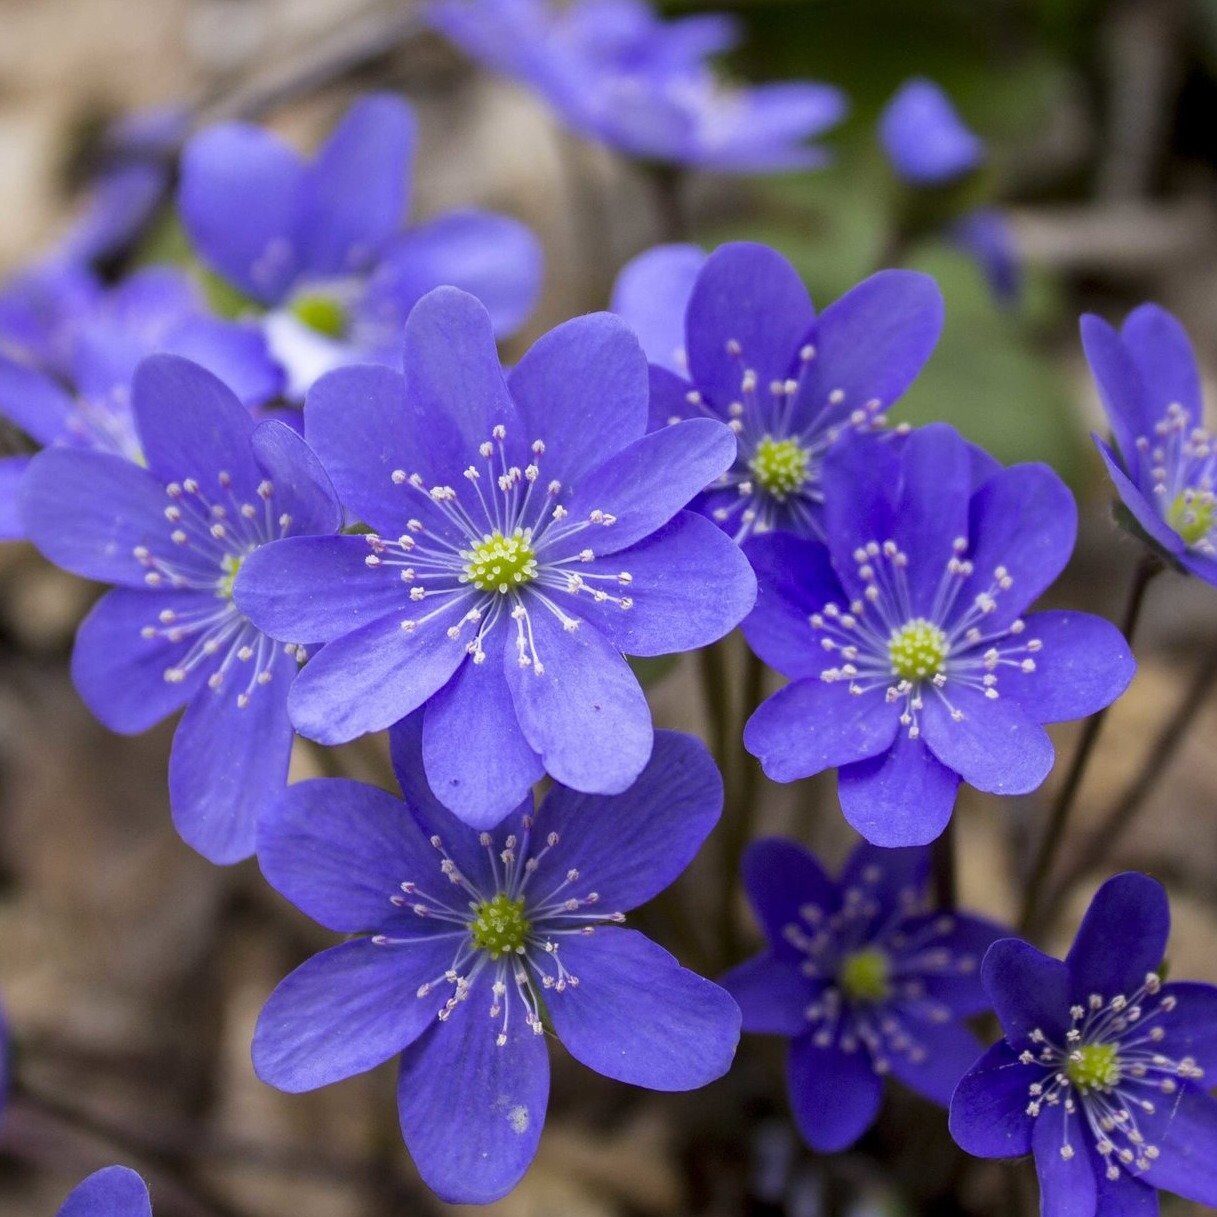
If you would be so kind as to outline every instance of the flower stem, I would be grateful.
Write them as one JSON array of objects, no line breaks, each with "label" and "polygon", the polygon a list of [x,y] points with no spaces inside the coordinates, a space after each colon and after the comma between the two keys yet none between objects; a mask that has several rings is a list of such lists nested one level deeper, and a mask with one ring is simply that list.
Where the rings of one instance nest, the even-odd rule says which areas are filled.
[{"label": "flower stem", "polygon": [[[1018,928],[1025,935],[1040,924],[1039,905],[1057,848],[1063,836],[1067,822],[1110,708],[1106,706],[1086,721],[1071,764],[1048,814],[1047,821],[1029,870]],[[1163,567],[1157,556],[1146,554],[1135,571],[1120,629],[1131,646],[1140,616],[1146,592],[1151,580]]]},{"label": "flower stem", "polygon": [[1217,680],[1217,640],[1213,640],[1206,649],[1204,658],[1193,674],[1192,680],[1173,713],[1158,735],[1140,770],[1079,851],[1075,859],[1046,897],[1037,921],[1048,925],[1074,886],[1105,859],[1133,821],[1181,745]]},{"label": "flower stem", "polygon": [[662,163],[655,163],[646,166],[644,170],[651,185],[662,240],[666,242],[679,242],[688,240],[690,227],[685,206],[685,175],[679,166]]}]

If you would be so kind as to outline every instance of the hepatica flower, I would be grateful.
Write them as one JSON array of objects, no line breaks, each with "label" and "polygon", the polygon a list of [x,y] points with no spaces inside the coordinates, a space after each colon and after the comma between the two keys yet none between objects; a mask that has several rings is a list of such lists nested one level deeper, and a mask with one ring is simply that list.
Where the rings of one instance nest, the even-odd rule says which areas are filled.
[{"label": "hepatica flower", "polygon": [[941,185],[956,180],[979,167],[986,158],[985,144],[965,124],[948,96],[936,83],[923,78],[915,78],[906,82],[890,100],[880,119],[880,138],[892,167],[901,178],[915,186]]},{"label": "hepatica flower", "polygon": [[622,270],[613,305],[635,329],[651,362],[651,427],[658,428],[690,418],[709,417],[726,423],[738,437],[736,462],[699,497],[697,506],[737,540],[776,529],[822,538],[824,497],[822,466],[826,453],[843,437],[880,430],[889,408],[916,377],[936,344],[943,322],[943,300],[934,280],[920,273],[892,270],[872,276],[817,316],[802,278],[780,254],[764,246],[739,242],[722,246],[707,258],[689,245],[663,246],[646,253]]},{"label": "hepatica flower", "polygon": [[490,316],[474,298],[453,288],[440,288],[416,305],[405,327],[404,375],[377,366],[337,370],[313,387],[305,409],[306,432],[347,508],[374,530],[364,536],[292,539],[250,557],[236,583],[237,604],[270,634],[326,645],[310,660],[290,695],[293,721],[306,736],[332,744],[380,730],[422,707],[425,767],[439,799],[469,823],[488,828],[503,818],[544,772],[576,790],[619,794],[639,775],[651,752],[652,728],[647,702],[623,655],[653,656],[705,645],[726,634],[752,606],[756,584],[744,556],[718,529],[683,506],[734,460],[735,438],[724,424],[703,418],[647,435],[647,366],[637,342],[619,319],[606,315],[578,318],[544,336],[505,379],[498,360]]},{"label": "hepatica flower", "polygon": [[351,362],[395,362],[400,350],[400,329],[411,306],[432,287],[450,283],[472,291],[490,308],[499,335],[514,331],[531,311],[540,287],[541,257],[538,242],[524,226],[506,217],[472,210],[453,212],[425,224],[402,230],[415,137],[413,113],[402,100],[383,93],[357,101],[310,162],[270,132],[247,124],[221,124],[197,134],[184,149],[179,202],[184,225],[203,261],[267,311],[262,321],[273,350],[286,369],[289,393],[298,399],[323,372]]},{"label": "hepatica flower", "polygon": [[1067,564],[1076,534],[1076,507],[1063,482],[1046,466],[1028,464],[1002,469],[965,443],[952,428],[939,424],[915,431],[900,444],[840,445],[824,467],[827,545],[788,535],[758,537],[746,546],[760,585],[757,606],[743,626],[755,653],[792,681],[753,713],[743,739],[773,780],[790,781],[836,766],[843,810],[849,822],[875,845],[921,845],[939,835],[949,819],[960,779],[993,794],[1021,794],[1040,786],[1053,764],[1053,746],[1041,724],[1087,716],[1115,700],[1131,680],[1135,664],[1123,636],[1106,620],[1074,612],[1024,613]]},{"label": "hepatica flower", "polygon": [[59,1211],[58,1217],[153,1217],[148,1189],[139,1175],[126,1167],[110,1166],[91,1175],[72,1191]]},{"label": "hepatica flower", "polygon": [[1006,1037],[989,1049],[959,1085],[951,1104],[951,1133],[966,1152],[989,1159],[1034,1153],[1045,1217],[1081,1217],[1157,1213],[1157,1188],[1206,1205],[1217,1204],[1217,1105],[1208,1093],[1217,1064],[1217,987],[1191,982],[1164,983],[1160,975],[1169,929],[1169,909],[1163,887],[1145,875],[1126,873],[1110,879],[1098,891],[1063,963],[1014,938],[996,942],[983,960],[982,975]]},{"label": "hepatica flower", "polygon": [[292,737],[286,709],[287,694],[302,654],[296,644],[279,641],[254,627],[232,601],[233,583],[242,566],[259,547],[284,536],[334,531],[342,517],[321,467],[296,433],[278,421],[256,425],[231,390],[204,369],[178,356],[157,355],[141,363],[132,387],[132,409],[143,466],[106,452],[50,447],[34,459],[22,484],[22,513],[30,539],[51,561],[82,576],[119,585],[101,599],[79,629],[72,664],[74,682],[90,709],[113,731],[137,733],[185,705],[170,757],[169,784],[175,824],[188,843],[215,862],[233,862],[253,853],[256,814],[285,781]]},{"label": "hepatica flower", "polygon": [[493,832],[474,830],[450,816],[431,796],[420,764],[418,731],[394,739],[394,761],[409,805],[355,781],[320,779],[288,787],[259,827],[259,857],[266,879],[297,906],[331,930],[362,935],[310,959],[278,986],[259,1018],[252,1050],[259,1077],[285,1091],[307,1091],[367,1070],[401,1053],[398,1103],[404,1139],[425,1182],[449,1202],[484,1203],[508,1193],[536,1153],[547,1105],[549,1069],[543,1030],[550,1030],[580,1063],[619,1081],[665,1091],[695,1089],[723,1075],[731,1061],[739,1034],[739,1009],[722,989],[682,968],[664,949],[621,924],[624,914],[666,888],[686,867],[720,816],[722,782],[704,747],[690,737],[661,732],[639,781],[623,795],[589,797],[556,785],[535,812],[530,797]]},{"label": "hepatica flower", "polygon": [[791,1106],[802,1135],[816,1151],[835,1152],[851,1146],[872,1124],[881,1104],[884,1078],[890,1074],[921,1095],[945,1107],[957,1083],[982,1049],[962,1020],[990,1008],[979,978],[980,960],[1001,929],[973,916],[930,911],[927,889],[928,850],[881,850],[864,843],[855,850],[837,881],[829,878],[809,851],[791,842],[771,838],[753,844],[744,858],[743,871],[747,891],[766,938],[766,951],[727,974],[722,983],[741,1005],[744,1030],[789,1037],[788,1082]]},{"label": "hepatica flower", "polygon": [[1116,450],[1096,437],[1096,442],[1121,500],[1153,544],[1173,562],[1210,583],[1217,584],[1217,452],[1211,432],[1205,430],[1201,382],[1191,345],[1179,321],[1158,306],[1145,304],[1131,313],[1118,333],[1095,315],[1082,317],[1082,339],[1112,430]]},{"label": "hepatica flower", "polygon": [[733,46],[739,38],[734,23],[718,15],[702,15],[665,22],[642,0],[581,0],[561,8],[542,0],[435,0],[429,10],[435,26],[472,57],[536,90],[571,130],[638,158],[726,172],[770,172],[815,167],[825,162],[824,150],[807,143],[841,121],[847,105],[838,89],[817,83],[795,82],[738,88],[724,83],[709,63],[710,57]]}]

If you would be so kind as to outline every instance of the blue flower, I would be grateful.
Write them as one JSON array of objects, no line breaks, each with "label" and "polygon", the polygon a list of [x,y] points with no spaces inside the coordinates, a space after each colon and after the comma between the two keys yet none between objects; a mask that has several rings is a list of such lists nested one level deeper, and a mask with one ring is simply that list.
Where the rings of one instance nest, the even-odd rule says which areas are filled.
[{"label": "blue flower", "polygon": [[1150,540],[1173,562],[1210,583],[1217,584],[1217,453],[1211,433],[1203,428],[1204,410],[1200,377],[1189,339],[1177,319],[1156,305],[1146,304],[1130,313],[1119,333],[1091,314],[1082,318],[1082,340],[1114,436],[1116,451],[1096,437],[1096,442],[1121,500]]},{"label": "blue flower", "polygon": [[370,1069],[400,1053],[399,1108],[404,1139],[426,1184],[450,1202],[484,1203],[508,1193],[536,1153],[548,1101],[549,1069],[543,1029],[550,1029],[575,1059],[612,1079],[661,1091],[693,1090],[720,1077],[730,1065],[739,1035],[740,1011],[725,991],[679,966],[672,956],[638,932],[620,926],[626,912],[653,898],[684,871],[719,818],[722,782],[704,746],[690,737],[660,731],[650,760],[634,787],[617,796],[588,797],[556,785],[534,813],[531,794],[497,830],[478,832],[455,820],[430,794],[422,768],[420,731],[394,738],[394,760],[408,806],[378,789],[350,781],[318,779],[290,786],[259,826],[259,860],[268,882],[314,919],[339,934],[367,933],[312,958],[279,984],[259,1018],[253,1041],[254,1066],[260,1078],[285,1091],[308,1091]]},{"label": "blue flower", "polygon": [[615,287],[613,307],[633,326],[651,363],[651,428],[690,418],[708,417],[727,422],[739,440],[736,462],[698,499],[697,506],[737,540],[777,529],[822,539],[824,494],[821,470],[826,452],[845,435],[874,432],[884,424],[886,411],[914,380],[931,353],[943,326],[943,299],[932,278],[912,271],[884,271],[867,279],[816,317],[809,294],[795,269],[780,254],[762,245],[735,243],[722,246],[708,258],[693,246],[664,245],[641,255],[623,269]]},{"label": "blue flower", "polygon": [[1008,306],[1015,304],[1022,293],[1023,270],[1014,236],[1006,215],[997,208],[983,207],[968,212],[947,227],[945,234],[947,240],[971,258],[981,271],[993,297],[999,305]]},{"label": "blue flower", "polygon": [[979,978],[980,962],[991,943],[1005,931],[969,914],[931,912],[927,895],[928,850],[886,850],[863,844],[854,851],[837,882],[828,877],[808,850],[791,842],[771,838],[752,844],[743,861],[744,882],[767,941],[766,951],[731,971],[721,982],[741,1005],[744,1031],[789,1037],[788,1084],[791,1105],[802,1136],[819,1152],[835,1152],[850,1147],[873,1123],[881,1103],[884,1078],[890,1073],[919,1094],[946,1107],[956,1084],[980,1054],[981,1046],[962,1020],[990,1008]]},{"label": "blue flower", "polygon": [[322,373],[352,362],[396,362],[401,328],[410,307],[432,287],[450,283],[470,290],[490,309],[498,335],[514,331],[530,313],[540,289],[541,253],[535,237],[517,220],[474,210],[452,212],[408,230],[402,230],[415,137],[413,112],[398,98],[382,93],[356,102],[310,163],[266,129],[244,124],[223,124],[208,129],[191,139],[183,154],[179,204],[186,229],[204,263],[269,311],[262,321],[273,350],[287,372],[289,394],[298,399]]},{"label": "blue flower", "polygon": [[134,1171],[122,1166],[112,1166],[92,1174],[73,1190],[59,1211],[58,1217],[153,1217],[148,1190],[140,1176]]},{"label": "blue flower", "polygon": [[337,530],[342,518],[326,477],[299,435],[280,422],[256,424],[230,390],[206,370],[180,357],[158,354],[140,364],[131,393],[135,432],[146,467],[105,452],[52,446],[33,459],[22,486],[22,512],[30,540],[51,560],[77,575],[119,585],[100,600],[79,629],[72,664],[74,682],[90,709],[112,730],[135,734],[186,705],[173,745],[168,778],[175,823],[184,840],[214,862],[233,862],[253,853],[255,817],[285,781],[292,738],[285,702],[302,652],[257,630],[232,602],[233,581],[252,551],[279,537]]},{"label": "blue flower", "polygon": [[488,313],[474,298],[454,288],[439,288],[416,305],[405,326],[404,375],[381,367],[340,368],[312,388],[305,409],[305,430],[348,510],[375,530],[365,536],[292,539],[250,557],[236,584],[237,602],[263,630],[323,647],[302,673],[291,694],[292,721],[303,734],[328,744],[384,729],[421,708],[426,771],[441,801],[469,824],[489,828],[514,808],[543,773],[587,793],[620,793],[640,774],[652,750],[652,724],[646,700],[623,655],[652,656],[703,646],[729,633],[754,603],[755,579],[739,548],[702,517],[681,509],[734,460],[735,438],[724,424],[700,418],[647,435],[647,365],[637,342],[620,319],[604,314],[574,319],[540,339],[505,380]]},{"label": "blue flower", "polygon": [[802,169],[823,164],[827,154],[807,142],[838,123],[846,111],[845,99],[837,89],[822,84],[794,82],[747,88],[726,86],[709,66],[708,57],[734,46],[739,34],[728,18],[707,14],[663,22],[643,0],[580,0],[562,9],[543,0],[435,0],[430,9],[435,26],[472,57],[536,90],[570,129],[634,157],[725,172],[755,173]]},{"label": "blue flower", "polygon": [[1164,889],[1147,876],[1128,872],[1108,880],[1095,895],[1064,963],[1013,937],[995,943],[984,958],[981,974],[1005,1033],[962,1080],[951,1103],[950,1124],[954,1138],[967,1152],[986,1159],[1035,1154],[1044,1217],[1107,1217],[1111,1214],[1157,1214],[1157,1188],[1209,1206],[1217,1204],[1217,1104],[1208,1093],[1217,1064],[1217,987],[1191,982],[1162,983],[1159,973],[1169,933],[1169,907]]},{"label": "blue flower", "polygon": [[70,368],[70,357],[78,321],[94,307],[102,294],[102,287],[92,272],[74,262],[51,258],[20,271],[0,288],[0,355],[49,372],[66,375]]},{"label": "blue flower", "polygon": [[903,179],[916,186],[944,185],[973,171],[985,160],[985,144],[966,126],[943,90],[931,80],[916,77],[903,84],[887,105],[880,120],[880,139],[895,172]]},{"label": "blue flower", "polygon": [[836,447],[824,470],[827,545],[779,533],[754,539],[746,548],[760,582],[757,606],[743,626],[753,651],[792,681],[759,708],[747,724],[743,740],[771,778],[785,783],[839,765],[839,793],[847,820],[870,841],[886,847],[924,844],[937,836],[949,820],[960,779],[991,794],[1022,794],[1039,787],[1053,764],[1053,746],[1041,724],[1084,717],[1111,703],[1132,679],[1135,664],[1123,636],[1103,618],[1072,612],[1023,613],[1065,567],[1076,535],[1076,506],[1060,478],[1046,466],[1029,464],[1003,469],[941,423],[914,432],[898,444],[855,443]]},{"label": "blue flower", "polygon": [[[40,445],[70,445],[111,453],[138,462],[143,459],[131,406],[131,382],[140,360],[159,351],[188,357],[223,379],[245,404],[255,408],[279,393],[283,380],[257,328],[209,316],[199,292],[187,276],[170,268],[154,267],[137,272],[111,290],[92,297],[87,307],[73,308],[61,319],[59,375],[0,354],[0,413]],[[23,536],[17,504],[20,482],[28,457],[12,457],[0,462],[0,539]],[[73,292],[70,279],[63,290]]]}]

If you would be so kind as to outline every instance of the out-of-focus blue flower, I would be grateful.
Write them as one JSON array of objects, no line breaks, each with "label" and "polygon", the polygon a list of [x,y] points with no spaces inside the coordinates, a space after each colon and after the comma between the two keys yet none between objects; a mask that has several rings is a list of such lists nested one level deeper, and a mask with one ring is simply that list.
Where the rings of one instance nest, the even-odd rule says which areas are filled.
[{"label": "out-of-focus blue flower", "polygon": [[855,850],[837,881],[830,879],[806,848],[774,838],[754,843],[744,858],[743,873],[747,891],[766,938],[766,951],[728,973],[721,982],[741,1005],[744,1031],[789,1037],[788,1082],[792,1110],[803,1137],[819,1152],[837,1152],[850,1146],[872,1125],[881,1104],[884,1077],[890,1073],[925,1098],[946,1107],[956,1085],[983,1048],[963,1020],[990,1008],[979,977],[980,962],[991,943],[1006,931],[971,915],[930,911],[928,896],[928,850],[886,850],[863,844]]},{"label": "out-of-focus blue flower", "polygon": [[764,703],[748,721],[743,740],[773,780],[786,782],[837,766],[842,807],[849,822],[871,842],[885,846],[920,845],[937,837],[949,820],[960,779],[990,794],[1022,794],[1039,787],[1053,764],[1053,746],[1042,724],[1085,717],[1113,702],[1133,678],[1135,664],[1124,637],[1106,619],[1075,612],[1023,613],[1066,566],[1076,535],[1076,506],[1068,490],[1051,468],[1028,464],[1002,469],[942,423],[917,430],[896,444],[838,444],[824,465],[826,545],[782,533],[755,538],[745,547],[759,578],[758,604],[742,627],[753,651],[792,682]]},{"label": "out-of-focus blue flower", "polygon": [[726,991],[692,973],[643,935],[620,926],[625,913],[660,893],[684,871],[720,816],[723,783],[703,745],[687,736],[658,732],[651,758],[635,784],[622,795],[586,797],[557,784],[534,813],[531,794],[495,832],[478,832],[453,818],[430,794],[416,731],[394,738],[394,763],[408,803],[356,782],[320,779],[288,787],[259,828],[258,859],[269,882],[308,915],[338,934],[368,933],[313,957],[278,985],[259,1018],[253,1042],[254,1067],[263,1080],[288,1092],[308,1091],[368,1070],[401,1053],[398,1103],[404,1139],[425,1182],[449,1202],[487,1203],[509,1192],[523,1175],[537,1150],[548,1102],[549,1068],[542,1021],[577,1061],[617,1081],[663,1091],[689,1090],[712,1082],[729,1068],[739,1035],[740,1011]]},{"label": "out-of-focus blue flower", "polygon": [[1017,302],[1022,290],[1022,267],[1018,251],[1008,219],[999,209],[987,207],[970,211],[948,226],[945,235],[950,242],[972,258],[981,271],[995,300],[1001,305],[1008,306]]},{"label": "out-of-focus blue flower", "polygon": [[[94,297],[87,309],[74,314],[63,335],[65,372],[58,377],[0,354],[0,413],[41,446],[70,445],[114,454],[139,463],[143,458],[131,404],[131,383],[140,360],[153,353],[170,353],[190,358],[223,379],[247,407],[260,407],[279,393],[283,379],[260,330],[247,324],[221,320],[208,314],[200,294],[186,274],[167,268],[151,268],[137,272],[108,292]],[[15,499],[27,457],[0,459],[0,538],[11,539],[22,535]]]},{"label": "out-of-focus blue flower", "polygon": [[1151,541],[1173,562],[1212,584],[1217,584],[1217,451],[1212,434],[1205,429],[1201,380],[1188,336],[1176,318],[1158,306],[1147,303],[1131,313],[1118,333],[1096,315],[1082,317],[1082,342],[1114,435],[1116,450],[1096,436],[1095,441],[1122,502]]},{"label": "out-of-focus blue flower", "polygon": [[722,423],[699,418],[647,435],[647,362],[623,321],[606,313],[574,319],[539,340],[505,379],[495,347],[491,317],[473,296],[441,287],[417,304],[405,326],[404,375],[379,366],[338,369],[312,388],[305,409],[305,428],[348,510],[376,530],[368,535],[290,540],[249,558],[237,582],[237,603],[270,634],[325,645],[302,673],[290,697],[293,720],[302,734],[332,744],[385,728],[421,710],[426,771],[440,800],[469,824],[486,828],[501,821],[544,773],[587,793],[619,793],[641,773],[653,747],[650,708],[623,655],[655,656],[706,645],[728,633],[752,606],[756,582],[737,545],[685,505],[734,460],[735,438]]},{"label": "out-of-focus blue flower", "polygon": [[33,459],[22,483],[22,516],[29,538],[49,559],[75,574],[119,586],[101,599],[79,629],[71,667],[80,696],[103,723],[120,733],[138,733],[186,705],[174,741],[168,778],[175,824],[185,840],[213,862],[234,862],[253,853],[256,817],[285,781],[292,736],[285,704],[302,652],[257,630],[233,603],[232,586],[241,567],[260,546],[285,536],[336,531],[342,512],[316,459],[296,433],[277,421],[257,425],[229,388],[203,368],[175,355],[154,355],[139,365],[130,395],[134,433],[142,464],[105,452],[52,446]]},{"label": "out-of-focus blue flower", "polygon": [[273,351],[287,372],[287,393],[299,399],[318,377],[336,367],[356,362],[397,363],[402,325],[411,307],[431,288],[448,283],[466,289],[484,302],[500,336],[514,331],[530,313],[539,292],[542,260],[538,242],[525,226],[504,216],[472,210],[458,211],[403,231],[415,134],[413,112],[399,97],[371,94],[353,105],[311,162],[266,129],[243,124],[220,124],[193,137],[184,151],[179,199],[183,223],[199,255],[208,266],[268,310],[262,321]]},{"label": "out-of-focus blue flower", "polygon": [[940,185],[957,179],[979,167],[986,155],[984,143],[963,122],[948,96],[938,85],[928,79],[914,78],[903,84],[887,105],[880,120],[880,139],[895,172],[909,183],[919,186]]},{"label": "out-of-focus blue flower", "polygon": [[543,0],[435,0],[430,9],[434,25],[472,57],[536,90],[570,129],[638,158],[728,172],[757,173],[810,168],[824,163],[826,153],[808,142],[840,122],[847,107],[840,91],[827,85],[797,82],[734,88],[723,84],[707,62],[708,57],[731,47],[739,36],[733,21],[709,14],[663,22],[643,0],[579,0],[562,8]]},{"label": "out-of-focus blue flower", "polygon": [[89,313],[102,295],[103,288],[91,271],[73,262],[51,259],[22,270],[0,288],[0,354],[33,367],[65,376],[69,374],[74,338],[79,321]]},{"label": "out-of-focus blue flower", "polygon": [[943,323],[943,301],[935,282],[922,273],[894,270],[872,276],[816,317],[809,294],[795,269],[780,254],[762,245],[741,243],[724,245],[708,258],[692,246],[661,246],[640,256],[621,271],[612,306],[632,325],[651,363],[651,426],[654,430],[689,418],[710,417],[726,423],[738,437],[736,462],[695,503],[736,540],[777,529],[823,538],[824,487],[820,470],[827,451],[843,437],[881,429],[888,409],[916,377],[935,346]]},{"label": "out-of-focus blue flower", "polygon": [[110,1166],[91,1175],[73,1190],[59,1211],[58,1217],[152,1217],[151,1203],[147,1187],[141,1177],[134,1171],[122,1166]]},{"label": "out-of-focus blue flower", "polygon": [[1217,1204],[1217,1103],[1208,1094],[1217,1065],[1217,987],[1190,982],[1163,983],[1159,975],[1169,932],[1169,907],[1163,887],[1146,876],[1129,872],[1106,881],[1094,898],[1065,961],[1057,961],[1017,938],[995,942],[983,960],[982,977],[1005,1034],[962,1080],[951,1103],[950,1128],[957,1142],[968,1152],[984,1159],[1035,1155],[1044,1217],[1107,1217],[1112,1214],[1157,1214],[1157,1188],[1210,1207]]}]

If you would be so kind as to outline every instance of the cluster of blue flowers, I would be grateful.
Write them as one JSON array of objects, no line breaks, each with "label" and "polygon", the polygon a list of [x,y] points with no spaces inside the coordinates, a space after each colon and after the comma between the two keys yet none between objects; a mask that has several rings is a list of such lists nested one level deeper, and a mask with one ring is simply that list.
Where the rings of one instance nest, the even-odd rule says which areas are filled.
[{"label": "cluster of blue flowers", "polygon": [[[90,266],[99,236],[82,236],[9,287],[0,308],[0,410],[43,451],[3,466],[0,523],[64,569],[111,586],[80,627],[71,668],[82,699],[114,731],[138,732],[181,709],[167,780],[179,834],[213,863],[256,858],[273,888],[344,942],[305,962],[270,995],[252,1039],[257,1076],[283,1091],[309,1091],[399,1058],[401,1133],[423,1179],[446,1200],[481,1204],[505,1195],[528,1169],[542,1135],[550,1080],[544,1032],[607,1078],[666,1092],[703,1087],[729,1070],[741,1030],[788,1037],[790,1106],[807,1143],[826,1153],[852,1146],[877,1117],[886,1074],[944,1108],[960,1146],[981,1158],[1035,1153],[1048,1217],[1150,1211],[1156,1188],[1217,1203],[1217,1111],[1205,1078],[1217,1055],[1217,989],[1160,978],[1168,921],[1164,891],[1144,875],[1117,876],[1099,891],[1064,964],[986,921],[930,900],[928,844],[946,829],[961,781],[992,794],[1022,795],[1042,785],[1055,759],[1044,724],[1092,716],[1119,698],[1135,672],[1127,640],[1106,620],[1078,612],[1029,612],[1069,562],[1077,526],[1073,496],[1046,465],[1003,467],[948,426],[888,423],[939,340],[945,303],[926,274],[878,272],[819,313],[794,267],[764,245],[658,246],[623,268],[608,311],[560,324],[505,371],[495,341],[523,324],[540,290],[539,245],[517,221],[468,210],[403,229],[414,130],[406,104],[380,94],[357,102],[310,162],[261,128],[229,123],[190,136],[181,158],[178,212],[201,263],[242,295],[239,317],[217,318],[185,271],[146,268],[105,287]],[[572,128],[647,159],[736,171],[809,166],[822,154],[806,142],[841,117],[842,98],[818,84],[724,92],[706,62],[735,36],[719,18],[662,22],[634,0],[583,0],[558,14],[537,0],[439,0],[433,21],[478,58],[540,90]],[[744,879],[766,949],[713,984],[622,922],[682,875],[720,818],[724,783],[706,748],[687,736],[657,730],[628,659],[709,647],[739,626],[756,657],[788,679],[748,720],[743,743],[778,783],[836,769],[843,814],[865,839],[834,881],[802,846],[757,841],[744,858]],[[1082,332],[1117,445],[1098,444],[1127,511],[1165,560],[1217,583],[1217,451],[1201,424],[1200,382],[1186,337],[1170,315],[1146,305],[1117,332],[1089,317]],[[880,135],[898,175],[934,186],[973,172],[985,151],[934,85],[914,80],[888,106]],[[401,797],[343,778],[286,783],[295,734],[328,746],[387,730]],[[82,1183],[60,1217],[150,1217],[147,1188],[117,1166]],[[144,174],[106,187],[135,207],[164,184]],[[967,1020],[993,1009],[1005,1036],[986,1052]]]}]

